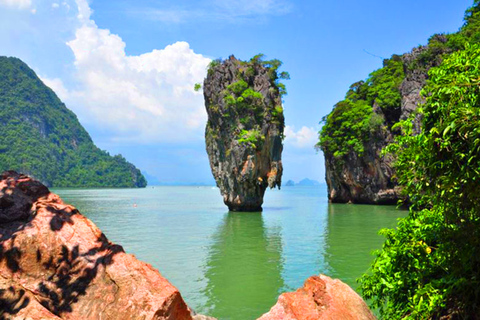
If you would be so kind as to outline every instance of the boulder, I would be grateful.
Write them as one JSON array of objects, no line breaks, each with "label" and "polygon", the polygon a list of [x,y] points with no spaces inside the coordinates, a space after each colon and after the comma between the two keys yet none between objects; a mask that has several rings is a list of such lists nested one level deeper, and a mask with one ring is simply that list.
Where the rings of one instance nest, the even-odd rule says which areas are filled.
[{"label": "boulder", "polygon": [[0,319],[20,318],[27,319],[192,319],[191,313],[177,289],[164,278],[151,266],[138,260],[132,255],[126,254],[121,246],[113,243],[89,220],[83,216],[72,206],[66,204],[57,196],[40,183],[26,176],[10,171],[3,174],[0,178]]},{"label": "boulder", "polygon": [[270,311],[259,318],[258,320],[308,320],[323,319],[336,320],[340,319],[345,320],[374,320],[376,318],[359,295],[350,287],[337,279],[333,279],[324,275],[308,277],[303,287],[294,292],[285,293],[280,296],[276,304],[272,307]]}]

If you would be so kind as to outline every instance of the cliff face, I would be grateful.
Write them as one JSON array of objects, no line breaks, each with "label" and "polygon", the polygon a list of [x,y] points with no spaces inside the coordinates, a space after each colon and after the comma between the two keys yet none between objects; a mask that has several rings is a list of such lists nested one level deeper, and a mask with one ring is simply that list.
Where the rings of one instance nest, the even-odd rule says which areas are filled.
[{"label": "cliff face", "polygon": [[392,141],[392,133],[386,130],[381,130],[371,136],[371,143],[367,144],[363,154],[359,155],[353,151],[344,157],[344,162],[339,162],[332,154],[325,152],[326,179],[328,190],[328,195],[329,201],[336,203],[349,203],[388,204],[395,204],[399,198],[399,191],[396,187],[393,177],[392,160],[392,156],[384,157],[380,155],[382,149]]},{"label": "cliff face", "polygon": [[265,65],[258,60],[247,62],[240,61],[231,56],[228,60],[212,64],[203,85],[206,109],[208,114],[208,122],[206,128],[206,147],[214,177],[223,197],[225,203],[231,211],[260,211],[262,206],[264,193],[267,187],[281,187],[282,165],[281,159],[284,122],[281,95],[278,87],[276,69]]},{"label": "cliff face", "polygon": [[[394,178],[393,155],[382,156],[381,151],[401,132],[393,126],[400,121],[407,119],[423,100],[420,94],[421,90],[426,83],[429,69],[440,64],[442,55],[451,51],[446,47],[437,48],[430,45],[417,47],[410,52],[400,56],[395,56],[384,62],[384,69],[388,68],[391,62],[395,61],[399,64],[401,81],[396,83],[389,88],[382,85],[378,71],[374,72],[365,83],[361,83],[360,88],[350,89],[346,99],[358,99],[358,95],[365,95],[365,103],[369,104],[372,111],[362,117],[369,117],[369,130],[364,131],[364,135],[357,138],[362,146],[361,151],[350,149],[340,156],[333,151],[330,143],[320,142],[320,146],[324,152],[326,172],[326,180],[328,187],[328,197],[331,202],[343,203],[396,204],[401,197],[401,192]],[[375,80],[379,83],[380,90],[391,91],[390,94],[397,94],[398,98],[390,105],[383,104],[381,94],[371,94],[372,88],[376,85]],[[444,35],[436,35],[430,39],[430,43],[436,43],[445,44],[447,40]],[[417,115],[413,120],[413,132],[420,132],[420,119]],[[340,123],[335,123],[328,115],[326,122],[339,127],[340,135],[345,132]],[[386,79],[388,72],[379,74]],[[390,76],[398,77],[398,75],[391,74]],[[355,90],[355,97],[351,90]]]},{"label": "cliff face", "polygon": [[51,89],[47,87],[27,65],[17,58],[0,57],[0,172],[7,170],[16,170],[29,174],[49,186],[56,187],[146,187],[146,181],[140,171],[121,156],[112,156],[96,147],[89,135],[79,122],[75,114],[65,106]]},{"label": "cliff face", "polygon": [[191,313],[177,289],[148,264],[139,261],[133,256],[125,253],[121,246],[110,242],[106,237],[91,221],[84,217],[73,207],[64,203],[57,195],[50,193],[47,187],[29,177],[13,172],[5,172],[0,178],[0,319],[155,319],[159,320],[192,319]]}]

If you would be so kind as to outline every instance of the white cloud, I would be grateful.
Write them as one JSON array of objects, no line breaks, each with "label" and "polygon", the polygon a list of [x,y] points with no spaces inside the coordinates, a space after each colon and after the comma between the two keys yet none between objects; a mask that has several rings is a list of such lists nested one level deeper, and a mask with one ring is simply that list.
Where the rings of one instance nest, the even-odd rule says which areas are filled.
[{"label": "white cloud", "polygon": [[1,5],[18,9],[28,9],[30,8],[32,4],[31,0],[0,0],[0,5]]},{"label": "white cloud", "polygon": [[89,5],[87,0],[75,0],[76,3],[78,8],[78,17],[77,15],[78,20],[82,23],[88,24],[95,25],[94,21],[93,20],[89,20],[92,13],[92,11]]},{"label": "white cloud", "polygon": [[299,130],[295,132],[295,128],[287,125],[284,131],[285,137],[285,144],[289,144],[297,148],[308,148],[313,149],[314,145],[318,142],[318,135],[317,131],[313,128],[304,126]]},{"label": "white cloud", "polygon": [[55,8],[59,8],[60,5],[57,3],[52,3],[52,8],[57,9]]},{"label": "white cloud", "polygon": [[[148,142],[198,140],[203,139],[203,132],[206,119],[202,94],[193,91],[194,84],[203,81],[210,60],[194,52],[186,42],[177,42],[162,49],[136,56],[130,56],[125,53],[125,44],[121,38],[106,29],[100,29],[90,17],[91,11],[86,0],[77,0],[79,21],[83,24],[76,30],[75,38],[67,43],[74,55],[78,86],[69,96],[70,105],[85,118],[92,118],[102,127],[106,127],[116,133],[116,140],[128,140]],[[51,82],[52,87],[57,85]]]}]

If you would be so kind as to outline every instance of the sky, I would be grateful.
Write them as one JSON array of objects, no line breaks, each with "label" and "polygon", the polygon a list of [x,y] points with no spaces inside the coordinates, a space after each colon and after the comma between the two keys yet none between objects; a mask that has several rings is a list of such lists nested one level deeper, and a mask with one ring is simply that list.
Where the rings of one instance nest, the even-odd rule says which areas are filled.
[{"label": "sky", "polygon": [[163,1],[145,0],[0,0],[0,55],[15,56],[25,61],[77,116],[98,146],[112,154],[121,154],[154,180],[166,183],[201,183],[214,184],[205,149],[204,132],[207,118],[202,93],[193,91],[194,83],[203,82],[208,64],[212,59],[227,58],[232,54],[244,61],[259,53],[283,61],[282,71],[289,71],[291,79],[286,82],[288,94],[284,99],[286,126],[283,156],[283,181],[309,178],[324,182],[325,172],[323,154],[315,149],[321,120],[344,95],[350,84],[366,78],[372,71],[381,67],[383,59],[395,54],[401,54],[427,42],[432,34],[454,32],[462,25],[464,10],[472,4],[473,0],[341,0],[167,0]]}]

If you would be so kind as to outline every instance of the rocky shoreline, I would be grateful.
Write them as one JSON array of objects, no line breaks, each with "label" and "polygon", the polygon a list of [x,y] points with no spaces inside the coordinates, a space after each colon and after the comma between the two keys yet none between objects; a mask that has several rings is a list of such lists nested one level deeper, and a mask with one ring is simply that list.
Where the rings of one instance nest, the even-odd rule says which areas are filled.
[{"label": "rocky shoreline", "polygon": [[[122,247],[109,241],[99,228],[72,206],[64,203],[56,194],[51,193],[47,187],[25,175],[10,171],[2,174],[0,178],[0,319],[148,319],[211,320],[215,318],[195,314],[187,305],[178,290],[150,265],[136,259],[133,255],[125,253]],[[350,287],[340,281],[322,275],[309,278],[303,287],[295,292],[282,294],[274,307],[259,319],[265,320],[285,319],[375,319],[364,302]]]}]

